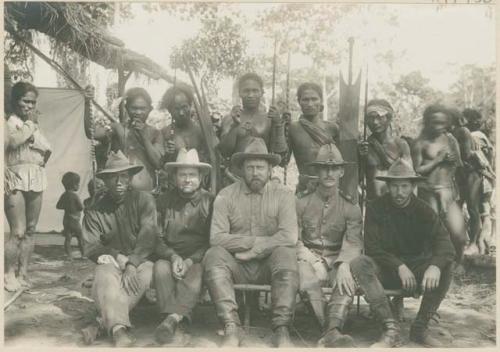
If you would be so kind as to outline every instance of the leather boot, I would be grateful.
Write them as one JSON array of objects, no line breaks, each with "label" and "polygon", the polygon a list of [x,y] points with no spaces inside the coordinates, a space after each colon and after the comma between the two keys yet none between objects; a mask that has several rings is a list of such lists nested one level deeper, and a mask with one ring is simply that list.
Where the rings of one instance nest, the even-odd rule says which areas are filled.
[{"label": "leather boot", "polygon": [[435,338],[430,335],[427,326],[422,326],[424,325],[413,323],[410,329],[410,341],[420,344],[426,347],[435,348],[442,348],[447,347],[442,342]]},{"label": "leather boot", "polygon": [[272,341],[272,343],[274,347],[283,348],[290,348],[294,347],[290,337],[289,330],[287,326],[281,326],[277,328],[276,328],[273,334]]},{"label": "leather boot", "polygon": [[168,315],[159,326],[155,329],[155,340],[161,345],[167,344],[173,341],[177,328],[178,322],[172,315]]},{"label": "leather boot", "polygon": [[280,270],[273,274],[271,280],[271,296],[272,318],[272,325],[275,330],[279,327],[284,326],[289,326],[292,321],[292,317],[295,309],[296,297],[299,286],[299,277],[298,272],[289,270]]},{"label": "leather boot", "polygon": [[400,328],[396,320],[392,319],[387,319],[382,321],[383,329],[383,333],[378,342],[371,345],[370,348],[391,348],[398,347],[401,343]]},{"label": "leather boot", "polygon": [[221,346],[223,348],[239,347],[242,336],[242,330],[240,326],[233,322],[230,322],[225,325],[224,332],[224,337]]},{"label": "leather boot", "polygon": [[122,327],[117,329],[112,334],[115,348],[116,347],[131,347],[133,346],[135,342],[135,338],[128,332],[126,327]]},{"label": "leather boot", "polygon": [[351,347],[355,347],[354,341],[351,336],[344,334],[341,332],[348,315],[349,308],[353,300],[352,297],[345,295],[341,295],[337,287],[333,292],[327,308],[327,327],[326,332],[321,340],[325,347],[335,347],[339,348],[343,347],[347,348]]},{"label": "leather boot", "polygon": [[214,304],[218,318],[225,325],[228,323],[234,323],[238,326],[241,325],[237,311],[238,307],[236,301],[232,278],[230,273],[223,269],[219,268],[214,268],[205,272],[205,283],[208,289],[211,299]]}]

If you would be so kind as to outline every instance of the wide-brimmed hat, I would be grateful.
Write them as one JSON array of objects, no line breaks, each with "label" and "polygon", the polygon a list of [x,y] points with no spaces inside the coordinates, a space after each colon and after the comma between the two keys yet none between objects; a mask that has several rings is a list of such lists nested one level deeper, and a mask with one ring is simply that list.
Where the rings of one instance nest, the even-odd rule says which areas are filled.
[{"label": "wide-brimmed hat", "polygon": [[188,150],[185,148],[181,148],[178,153],[177,158],[175,162],[169,162],[164,165],[164,170],[169,171],[172,169],[182,167],[192,167],[200,169],[200,171],[204,171],[207,172],[211,169],[211,165],[206,163],[200,162],[197,150],[193,148],[193,149]]},{"label": "wide-brimmed hat", "polygon": [[135,175],[143,169],[143,166],[130,164],[129,160],[125,156],[120,150],[116,152],[111,152],[108,156],[104,169],[96,173],[96,177],[100,177],[111,174],[125,171],[129,171],[130,175]]},{"label": "wide-brimmed hat", "polygon": [[384,181],[397,180],[407,180],[420,181],[425,179],[425,178],[417,174],[414,170],[411,164],[401,158],[399,158],[392,164],[388,171],[387,175],[383,176],[377,176],[376,179]]},{"label": "wide-brimmed hat", "polygon": [[321,146],[316,157],[316,159],[312,162],[308,163],[308,166],[343,166],[348,164],[352,164],[352,162],[348,162],[344,160],[341,153],[335,144],[326,144]]},{"label": "wide-brimmed hat", "polygon": [[246,146],[243,152],[239,152],[234,154],[231,158],[231,163],[237,167],[241,166],[244,160],[249,159],[262,159],[266,160],[273,166],[278,165],[281,161],[281,156],[274,154],[269,154],[267,147],[263,139],[258,137],[253,137]]}]

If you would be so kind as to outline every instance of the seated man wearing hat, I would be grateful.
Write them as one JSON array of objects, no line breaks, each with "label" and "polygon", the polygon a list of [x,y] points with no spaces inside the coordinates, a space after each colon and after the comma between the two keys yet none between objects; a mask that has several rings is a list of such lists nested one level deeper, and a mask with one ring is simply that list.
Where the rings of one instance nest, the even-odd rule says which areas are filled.
[{"label": "seated man wearing hat", "polygon": [[148,260],[154,251],[158,240],[157,216],[155,200],[149,192],[133,190],[129,187],[133,176],[142,170],[143,166],[131,165],[122,152],[110,153],[104,169],[96,175],[106,183],[107,193],[95,202],[93,206],[84,213],[83,224],[84,251],[86,256],[98,264],[95,270],[95,276],[92,289],[92,295],[100,312],[103,327],[113,338],[116,347],[132,346],[134,340],[128,331],[130,327],[129,312],[139,301],[152,282],[153,262]]},{"label": "seated man wearing hat", "polygon": [[428,322],[437,311],[448,290],[452,278],[451,267],[455,255],[455,251],[446,228],[431,207],[413,194],[416,182],[422,179],[405,160],[399,159],[389,168],[387,176],[377,176],[381,180],[387,182],[389,192],[367,204],[364,235],[366,254],[351,261],[351,270],[377,318],[382,322],[384,330],[382,337],[373,347],[389,348],[400,344],[400,328],[393,316],[384,289],[403,289],[410,294],[424,294],[415,320],[410,329],[410,340],[428,347],[441,347],[440,342],[428,334]]},{"label": "seated man wearing hat", "polygon": [[181,148],[178,153],[176,162],[166,163],[164,167],[168,173],[172,173],[175,184],[174,188],[159,196],[157,203],[159,224],[162,234],[162,241],[156,251],[160,258],[154,265],[154,278],[157,300],[160,312],[165,315],[163,322],[156,329],[155,336],[158,343],[163,344],[173,341],[183,327],[183,324],[179,325],[186,318],[190,319],[190,314],[198,300],[202,286],[202,269],[201,262],[209,245],[210,220],[213,200],[212,194],[200,187],[201,179],[212,167],[208,164],[200,162],[196,149],[189,149]]},{"label": "seated man wearing hat", "polygon": [[283,186],[269,181],[272,167],[280,163],[279,155],[269,154],[264,140],[254,137],[245,148],[243,152],[235,153],[232,157],[233,165],[242,169],[243,178],[220,191],[215,200],[211,228],[210,241],[211,247],[207,252],[204,259],[204,279],[215,307],[218,317],[225,326],[223,347],[238,347],[242,337],[233,283],[271,284],[273,343],[276,347],[291,346],[289,327],[292,321],[299,281],[296,256],[297,228],[295,201],[293,194]]},{"label": "seated man wearing hat", "polygon": [[[314,168],[319,179],[319,184],[315,191],[297,200],[297,215],[299,226],[299,239],[297,251],[300,279],[300,291],[306,294],[316,316],[322,327],[326,328],[322,339],[326,347],[353,347],[352,337],[341,333],[345,321],[356,290],[356,285],[350,270],[350,261],[361,254],[363,248],[362,227],[362,216],[359,206],[352,203],[339,189],[340,180],[344,172],[344,165],[349,164],[344,161],[340,152],[334,144],[327,144],[320,147],[316,160],[308,165]],[[326,300],[320,287],[330,284],[335,288],[327,307],[326,327],[324,314]]]}]

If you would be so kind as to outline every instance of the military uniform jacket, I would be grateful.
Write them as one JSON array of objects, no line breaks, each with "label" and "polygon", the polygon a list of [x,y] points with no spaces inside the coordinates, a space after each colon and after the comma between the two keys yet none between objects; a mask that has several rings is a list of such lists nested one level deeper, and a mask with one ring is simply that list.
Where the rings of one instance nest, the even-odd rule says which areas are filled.
[{"label": "military uniform jacket", "polygon": [[296,206],[299,229],[299,238],[297,254],[299,260],[307,260],[306,256],[311,252],[324,260],[330,269],[343,262],[349,262],[361,254],[363,247],[363,240],[361,232],[362,226],[362,215],[358,205],[352,203],[348,196],[340,192],[335,196],[324,197],[318,190],[297,200]]}]

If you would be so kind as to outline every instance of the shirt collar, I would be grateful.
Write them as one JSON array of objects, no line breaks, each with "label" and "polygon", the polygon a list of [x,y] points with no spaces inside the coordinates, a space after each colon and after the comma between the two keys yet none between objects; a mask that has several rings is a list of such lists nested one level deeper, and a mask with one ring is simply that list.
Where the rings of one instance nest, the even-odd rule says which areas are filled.
[{"label": "shirt collar", "polygon": [[316,195],[321,201],[325,202],[330,201],[340,196],[338,189],[335,191],[331,193],[327,194],[320,192],[319,187],[315,190]]},{"label": "shirt collar", "polygon": [[246,195],[250,194],[255,193],[262,195],[263,195],[266,190],[269,186],[269,180],[262,189],[257,192],[254,192],[249,188],[244,180],[241,180],[241,189],[244,193]]},{"label": "shirt collar", "polygon": [[198,205],[201,199],[201,193],[200,189],[197,190],[191,198],[183,197],[178,189],[176,189],[176,197],[181,201],[179,202],[187,203],[191,203],[194,207]]}]

